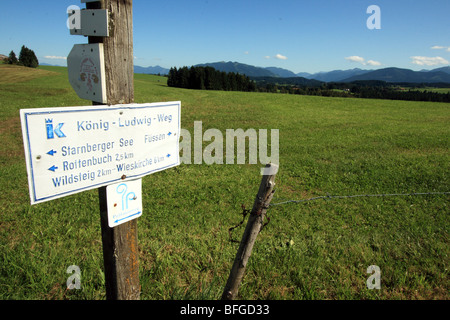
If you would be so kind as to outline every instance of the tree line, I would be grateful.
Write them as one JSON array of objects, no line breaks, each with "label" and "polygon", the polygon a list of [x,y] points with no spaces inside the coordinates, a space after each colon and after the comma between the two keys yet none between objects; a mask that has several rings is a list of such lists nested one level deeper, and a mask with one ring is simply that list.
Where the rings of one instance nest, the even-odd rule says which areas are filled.
[{"label": "tree line", "polygon": [[[295,94],[334,97],[348,97],[359,98],[382,99],[396,100],[417,101],[446,102],[450,102],[450,84],[445,84],[449,91],[448,93],[441,93],[429,90],[406,89],[398,86],[398,84],[391,84],[384,81],[356,81],[352,83],[324,83],[320,86],[309,87],[305,86],[279,86],[272,84],[267,84],[266,87],[267,92],[275,92]],[[425,87],[421,84],[404,83],[404,85],[411,86],[418,88]],[[427,86],[434,85],[429,83]],[[442,86],[442,83],[437,86]]]},{"label": "tree line", "polygon": [[219,71],[212,67],[197,67],[193,66],[189,68],[187,67],[178,68],[174,67],[169,70],[167,86],[191,89],[210,90],[239,91],[244,91],[249,92],[256,91],[256,84],[247,76],[235,72],[228,73]]},{"label": "tree line", "polygon": [[379,80],[357,81],[349,83],[332,82],[328,83],[306,79],[300,77],[294,78],[279,78],[257,77],[253,78],[237,73],[232,72],[228,73],[219,71],[212,67],[197,67],[194,66],[178,68],[174,67],[169,70],[167,86],[191,89],[260,92],[292,94],[324,96],[331,97],[345,97],[418,101],[450,102],[450,88],[448,93],[441,93],[428,90],[420,90],[402,89],[399,85],[418,88],[426,86],[449,87],[449,84],[418,84],[408,83],[394,84]]},{"label": "tree line", "polygon": [[19,65],[27,67],[36,68],[39,66],[39,62],[33,50],[30,49],[23,45],[22,47],[18,59],[14,51],[11,51],[7,59],[3,62],[9,64],[14,65]]}]

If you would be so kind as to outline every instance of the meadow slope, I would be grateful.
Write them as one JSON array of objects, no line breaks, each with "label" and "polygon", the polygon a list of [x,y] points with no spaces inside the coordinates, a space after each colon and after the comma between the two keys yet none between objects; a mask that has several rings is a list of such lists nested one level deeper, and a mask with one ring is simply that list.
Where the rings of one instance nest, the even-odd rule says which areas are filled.
[{"label": "meadow slope", "polygon": [[[450,104],[254,93],[188,90],[167,87],[165,77],[135,74],[135,103],[182,101],[182,127],[193,133],[194,121],[202,121],[203,129],[216,128],[225,134],[226,129],[280,129],[280,169],[276,178],[276,192],[272,203],[318,196],[449,191]],[[261,231],[254,248],[239,293],[239,299],[449,299],[449,195],[423,195],[419,196],[373,197],[321,200],[272,206],[269,210],[270,223]],[[0,216],[0,299],[105,299],[101,236],[97,190],[89,191],[30,207],[19,113],[20,108],[75,106],[91,104],[78,98],[68,83],[66,68],[42,67],[36,70],[0,66],[0,132],[2,144],[0,148],[0,199],[3,209]],[[219,299],[228,276],[238,245],[230,240],[228,229],[241,222],[242,204],[251,209],[261,179],[260,170],[263,164],[239,164],[186,164],[143,178],[144,215],[138,220],[141,299]],[[66,290],[67,268],[75,264],[81,268],[81,290]],[[381,290],[368,290],[366,283],[370,275],[365,272],[370,265],[378,265],[381,271]],[[244,227],[233,229],[232,238],[240,240]]]}]

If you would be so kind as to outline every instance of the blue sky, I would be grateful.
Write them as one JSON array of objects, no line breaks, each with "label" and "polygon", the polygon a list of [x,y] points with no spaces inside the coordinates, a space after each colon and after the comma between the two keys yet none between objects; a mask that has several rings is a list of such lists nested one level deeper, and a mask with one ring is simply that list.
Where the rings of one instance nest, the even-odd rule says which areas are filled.
[{"label": "blue sky", "polygon": [[[314,72],[356,68],[375,69],[390,67],[408,68],[413,70],[432,69],[448,65],[450,60],[450,0],[442,0],[241,0],[133,0],[133,8],[135,65],[171,67],[189,66],[205,62],[234,61],[264,67],[275,66],[297,72]],[[8,55],[12,49],[18,56],[22,44],[34,50],[40,62],[62,65],[66,65],[65,59],[74,44],[87,43],[87,38],[80,36],[71,36],[66,26],[67,8],[71,5],[86,7],[78,0],[20,0],[12,1],[0,0],[0,54]],[[369,29],[365,23],[371,15],[366,12],[370,4],[379,6],[381,13],[381,29]]]}]

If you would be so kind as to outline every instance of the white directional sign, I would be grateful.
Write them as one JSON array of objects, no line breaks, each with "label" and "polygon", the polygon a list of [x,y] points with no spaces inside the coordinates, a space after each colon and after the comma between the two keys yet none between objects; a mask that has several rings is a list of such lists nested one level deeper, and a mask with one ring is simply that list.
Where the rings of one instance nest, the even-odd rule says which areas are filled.
[{"label": "white directional sign", "polygon": [[108,221],[109,227],[114,227],[121,224],[139,217],[142,215],[143,208],[142,203],[142,179],[137,179],[139,180],[128,181],[106,186],[107,193]]},{"label": "white directional sign", "polygon": [[31,109],[20,110],[25,153],[28,175],[31,204],[47,201],[86,190],[134,179],[175,166],[180,164],[179,151],[180,121],[181,102],[166,102],[164,103],[138,104]]}]

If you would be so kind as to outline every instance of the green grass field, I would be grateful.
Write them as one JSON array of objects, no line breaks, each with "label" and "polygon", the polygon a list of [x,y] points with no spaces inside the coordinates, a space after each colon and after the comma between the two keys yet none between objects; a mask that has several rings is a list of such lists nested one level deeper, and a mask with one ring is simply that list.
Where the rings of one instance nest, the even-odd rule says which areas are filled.
[{"label": "green grass field", "polygon": [[[225,133],[225,129],[280,129],[280,167],[276,179],[276,191],[272,204],[291,199],[305,199],[317,196],[450,191],[449,139],[450,104],[436,103],[338,98],[276,94],[187,90],[167,87],[165,77],[136,74],[135,79],[135,103],[182,101],[182,127],[193,133],[194,121],[203,121],[203,129],[216,128]],[[285,300],[322,299],[449,299],[449,225],[449,195],[425,195],[322,200],[273,206],[268,211],[270,222],[259,235],[239,291],[239,299],[281,299]],[[10,68],[0,65],[0,131],[2,144],[0,148],[0,196],[2,207],[0,217],[0,299],[36,299],[53,300],[105,299],[102,249],[97,190],[89,191],[37,205],[30,206],[19,113],[19,109],[28,108],[90,105],[89,101],[79,99],[69,85],[66,68],[44,67],[37,69]],[[228,165],[183,164],[143,178],[143,215],[138,222],[141,299],[220,299],[239,244],[230,241],[228,229],[242,221],[242,204],[251,208],[261,180],[259,164]],[[81,290],[67,290],[67,270],[72,264],[81,268]],[[381,271],[381,289],[368,290],[366,282],[370,275],[365,272],[370,265],[378,265]],[[232,238],[240,240],[245,225],[233,231]]]}]

